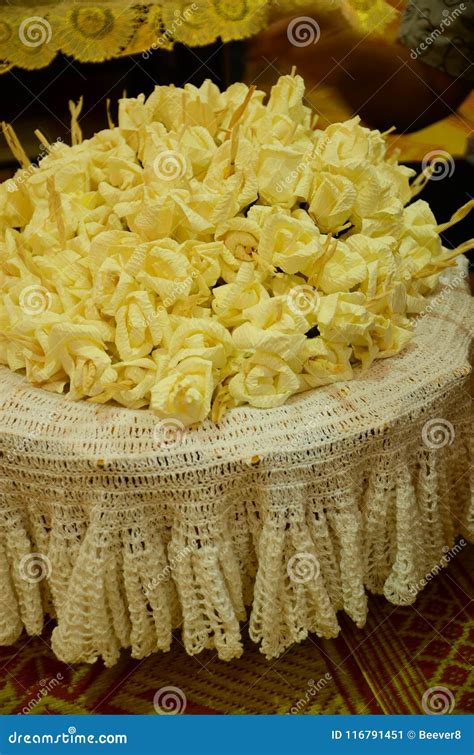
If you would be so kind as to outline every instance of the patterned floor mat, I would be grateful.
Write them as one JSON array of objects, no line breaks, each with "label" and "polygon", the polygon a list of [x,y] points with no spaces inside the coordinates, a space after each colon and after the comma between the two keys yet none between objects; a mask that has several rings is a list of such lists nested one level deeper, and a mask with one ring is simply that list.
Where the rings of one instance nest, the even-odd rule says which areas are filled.
[{"label": "patterned floor mat", "polygon": [[277,660],[267,661],[247,638],[244,657],[231,663],[220,662],[211,651],[189,658],[181,644],[178,632],[170,653],[155,655],[140,661],[132,659],[125,651],[116,667],[107,669],[100,663],[70,667],[56,660],[49,646],[52,621],[41,638],[24,638],[13,647],[0,648],[0,713],[69,714],[155,713],[154,704],[173,707],[189,714],[297,713],[302,714],[378,713],[399,714],[419,713],[437,706],[454,713],[474,712],[474,627],[472,619],[472,583],[470,577],[474,560],[474,547],[466,546],[440,575],[431,581],[412,607],[395,607],[381,597],[371,598],[369,620],[361,631],[345,616],[340,617],[342,630],[337,640],[321,640],[313,636],[302,644],[291,648]]}]

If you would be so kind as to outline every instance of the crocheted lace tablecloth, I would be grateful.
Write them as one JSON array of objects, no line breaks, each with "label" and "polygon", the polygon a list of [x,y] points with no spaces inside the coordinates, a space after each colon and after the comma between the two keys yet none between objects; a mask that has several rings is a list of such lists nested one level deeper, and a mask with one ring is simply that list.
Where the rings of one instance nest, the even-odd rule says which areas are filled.
[{"label": "crocheted lace tablecloth", "polygon": [[29,634],[41,633],[46,613],[57,618],[51,641],[57,657],[69,663],[103,658],[108,666],[116,662],[121,648],[129,647],[137,659],[169,647],[178,626],[189,654],[213,647],[223,660],[238,657],[242,653],[241,622],[249,621],[250,635],[267,657],[275,657],[311,632],[330,639],[338,634],[337,612],[343,610],[361,627],[367,618],[367,591],[382,593],[394,604],[412,603],[428,579],[447,561],[457,534],[472,540],[474,525],[472,443],[469,386],[469,352],[474,312],[462,266],[450,272],[418,321],[414,340],[400,356],[375,363],[366,374],[358,373],[353,381],[309,391],[272,410],[232,409],[218,427],[210,422],[164,441],[151,412],[73,402],[28,385],[20,375],[0,369],[0,643],[14,643],[25,628]]}]

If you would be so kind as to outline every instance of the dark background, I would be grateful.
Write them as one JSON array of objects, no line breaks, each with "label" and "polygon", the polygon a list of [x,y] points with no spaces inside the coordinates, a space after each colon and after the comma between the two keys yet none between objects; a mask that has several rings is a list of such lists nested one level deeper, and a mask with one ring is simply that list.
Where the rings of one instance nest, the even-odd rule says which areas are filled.
[{"label": "dark background", "polygon": [[[174,83],[177,87],[189,82],[198,86],[208,77],[222,89],[245,76],[245,42],[231,42],[225,45],[218,42],[193,50],[177,43],[172,51],[150,51],[148,59],[139,54],[98,64],[78,62],[59,54],[47,68],[31,71],[15,68],[0,76],[0,90],[2,106],[1,119],[12,123],[28,155],[34,160],[38,155],[39,144],[33,132],[38,127],[51,143],[59,137],[68,143],[70,119],[68,100],[78,101],[83,94],[84,102],[80,123],[85,138],[89,137],[95,132],[107,127],[106,100],[110,98],[112,116],[116,123],[116,102],[126,92],[130,98],[144,92],[147,96],[156,85]],[[420,197],[428,201],[439,223],[450,219],[453,212],[474,195],[474,166],[465,160],[458,159],[452,176],[429,182]],[[473,214],[442,235],[445,245],[452,248],[474,235]],[[13,174],[17,166],[1,134],[0,136],[0,178],[3,180]],[[420,163],[407,163],[419,172],[421,168]]]}]

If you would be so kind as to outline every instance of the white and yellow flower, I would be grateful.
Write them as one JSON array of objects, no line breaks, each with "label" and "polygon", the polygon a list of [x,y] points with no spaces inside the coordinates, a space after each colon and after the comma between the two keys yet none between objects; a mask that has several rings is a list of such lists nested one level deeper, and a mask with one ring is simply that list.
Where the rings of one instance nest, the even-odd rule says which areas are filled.
[{"label": "white and yellow flower", "polygon": [[166,375],[156,382],[151,389],[151,396],[150,407],[160,418],[171,418],[180,422],[185,426],[193,425],[204,420],[210,412],[212,395],[215,385],[213,377],[213,365],[211,361],[198,357],[190,357],[184,359],[168,371]]},{"label": "white and yellow flower", "polygon": [[307,340],[302,356],[304,361],[303,378],[308,387],[312,388],[339,381],[351,380],[352,376],[352,366],[350,361],[352,353],[352,348],[342,343],[333,343],[325,341],[321,336]]},{"label": "white and yellow flower", "polygon": [[413,333],[407,314],[418,313],[452,257],[442,246],[435,218],[425,201],[412,201],[411,170],[397,164],[396,154],[387,155],[384,135],[363,127],[357,117],[320,132],[304,102],[304,82],[297,76],[281,76],[265,104],[265,93],[237,82],[221,93],[209,80],[200,87],[157,87],[151,96],[119,101],[119,124],[73,146],[54,144],[38,165],[25,166],[0,187],[0,363],[25,372],[27,380],[48,390],[101,403],[113,401],[135,409],[149,406],[160,417],[189,427],[209,417],[218,422],[226,410],[244,403],[263,408],[277,406],[299,391],[351,378],[353,367],[401,352]]},{"label": "white and yellow flower", "polygon": [[292,274],[301,273],[306,274],[323,251],[323,246],[318,228],[307,222],[303,222],[298,218],[292,217],[282,212],[270,215],[264,224],[258,249],[259,254],[263,260],[286,273]]},{"label": "white and yellow flower", "polygon": [[245,321],[245,310],[261,302],[270,298],[269,293],[259,280],[255,272],[255,266],[249,262],[243,262],[233,282],[215,287],[213,293],[212,309],[222,324],[228,327],[233,327]]},{"label": "white and yellow flower", "polygon": [[168,349],[170,356],[170,365],[173,366],[190,357],[197,357],[210,361],[215,369],[223,369],[234,351],[234,345],[229,331],[214,318],[183,318],[181,323],[173,333],[168,344]]},{"label": "white and yellow flower", "polygon": [[115,343],[121,360],[131,360],[147,356],[161,343],[162,333],[156,317],[156,299],[150,291],[134,291],[126,296],[123,304],[119,306],[115,313],[116,328],[115,335]]},{"label": "white and yellow flower", "polygon": [[356,189],[351,181],[343,175],[333,175],[327,171],[315,175],[313,185],[312,192],[310,196],[309,213],[320,230],[326,233],[338,231],[351,218],[357,195]]},{"label": "white and yellow flower", "polygon": [[263,351],[257,351],[251,356],[243,359],[239,366],[239,371],[229,382],[229,392],[237,404],[247,403],[253,406],[261,408],[269,408],[281,405],[292,395],[301,389],[301,380],[288,365],[286,361],[276,354]]},{"label": "white and yellow flower", "polygon": [[111,357],[106,351],[102,332],[103,328],[101,323],[79,324],[65,323],[53,325],[49,337],[48,351],[45,361],[45,371],[54,374],[61,369],[69,378],[69,392],[70,398],[75,399],[94,396],[102,392],[108,385],[116,380],[117,374],[113,366]]}]

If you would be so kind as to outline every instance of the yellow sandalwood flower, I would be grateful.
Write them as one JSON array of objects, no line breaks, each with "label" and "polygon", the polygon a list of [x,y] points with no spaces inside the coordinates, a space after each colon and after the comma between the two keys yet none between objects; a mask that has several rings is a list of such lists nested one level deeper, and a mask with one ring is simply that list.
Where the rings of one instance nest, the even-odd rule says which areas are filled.
[{"label": "yellow sandalwood flower", "polygon": [[256,326],[249,322],[247,322],[234,329],[232,337],[234,343],[238,350],[243,351],[259,351],[278,354],[287,362],[293,365],[298,357],[307,339],[303,333],[291,332],[284,333],[274,328],[263,329]]},{"label": "yellow sandalwood flower", "polygon": [[218,225],[216,229],[215,236],[216,240],[221,240],[227,248],[237,260],[251,262],[258,247],[261,230],[257,223],[251,221],[243,217],[236,217]]},{"label": "yellow sandalwood flower", "polygon": [[117,378],[115,382],[107,386],[103,396],[104,401],[108,400],[112,398],[119,403],[130,408],[138,409],[149,405],[151,389],[158,379],[159,371],[155,360],[151,358],[140,358],[117,363],[114,366],[117,374]]},{"label": "yellow sandalwood flower", "polygon": [[333,175],[329,173],[320,173],[315,176],[312,193],[310,197],[309,213],[320,230],[324,232],[336,232],[344,223],[350,219],[356,199],[356,190],[352,182],[347,178],[341,175]]},{"label": "yellow sandalwood flower", "polygon": [[279,405],[294,393],[351,377],[353,367],[401,352],[411,336],[412,324],[406,315],[421,312],[441,273],[459,250],[449,253],[442,246],[435,218],[425,201],[411,201],[419,185],[410,185],[411,169],[398,165],[396,153],[387,156],[385,136],[362,126],[358,117],[320,131],[310,110],[304,104],[304,82],[297,75],[281,77],[269,95],[237,82],[221,93],[209,80],[200,87],[156,87],[151,96],[120,100],[118,127],[105,129],[76,145],[52,144],[49,154],[0,185],[0,363],[25,374],[27,380],[48,390],[100,403],[114,401],[135,409],[149,406],[161,417],[191,425],[208,417],[218,422],[227,409],[245,403],[260,407]]},{"label": "yellow sandalwood flower", "polygon": [[138,135],[140,130],[147,121],[147,114],[144,106],[145,96],[141,94],[136,98],[125,98],[119,99],[118,106],[118,122],[120,131],[130,146],[136,151],[138,147]]},{"label": "yellow sandalwood flower", "polygon": [[62,368],[69,377],[70,387],[69,395],[73,399],[96,395],[103,391],[107,384],[115,381],[117,374],[111,363],[111,358],[106,352],[100,331],[100,327],[93,323],[87,324],[72,324],[66,323],[54,325],[51,330],[49,337],[49,350],[46,362],[52,361],[58,368]]},{"label": "yellow sandalwood flower", "polygon": [[355,234],[346,239],[345,245],[351,253],[355,253],[364,265],[364,276],[361,282],[360,289],[370,298],[375,297],[385,291],[395,275],[397,270],[397,265],[394,253],[397,241],[391,236],[371,238],[361,234]]},{"label": "yellow sandalwood flower", "polygon": [[27,226],[31,220],[34,208],[34,201],[22,184],[17,182],[12,178],[0,185],[0,206],[2,210],[0,213],[0,231],[2,234],[11,228],[23,228]]},{"label": "yellow sandalwood flower", "polygon": [[384,181],[392,186],[392,190],[405,206],[411,200],[411,193],[410,180],[416,175],[416,171],[403,165],[399,165],[394,161],[394,157],[392,156],[385,162],[378,164],[377,169],[380,176]]},{"label": "yellow sandalwood flower", "polygon": [[219,278],[223,277],[223,269],[229,262],[234,267],[235,261],[222,242],[213,241],[205,243],[190,240],[183,243],[180,248],[181,252],[186,255],[192,269],[191,275],[196,282],[191,291],[196,292],[209,294],[211,287],[215,286]]},{"label": "yellow sandalwood flower", "polygon": [[374,326],[367,335],[365,346],[361,344],[354,345],[354,356],[361,362],[363,369],[368,369],[374,360],[374,359],[392,356],[400,351],[405,347],[412,337],[412,331],[407,328],[402,328],[395,324],[388,318],[377,314]]},{"label": "yellow sandalwood flower", "polygon": [[318,326],[321,334],[326,341],[335,343],[356,344],[366,345],[367,337],[375,321],[374,315],[368,312],[365,306],[366,297],[362,293],[354,292],[347,293],[336,293],[321,297],[318,310]]},{"label": "yellow sandalwood flower", "polygon": [[189,125],[181,136],[179,144],[179,152],[185,155],[191,167],[193,175],[199,179],[204,178],[206,172],[217,149],[217,146],[208,130],[202,126],[198,125]]},{"label": "yellow sandalwood flower", "polygon": [[373,332],[379,349],[378,357],[388,357],[398,353],[404,348],[411,339],[413,334],[410,329],[401,327],[394,322],[390,318],[377,315],[375,323],[375,327]]},{"label": "yellow sandalwood flower", "polygon": [[112,257],[103,262],[101,266],[94,276],[94,280],[92,296],[94,301],[99,309],[106,315],[114,315],[119,307],[123,304],[125,298],[137,288],[137,284],[135,278],[128,274],[117,260]]},{"label": "yellow sandalwood flower", "polygon": [[274,295],[271,299],[266,299],[253,306],[246,309],[245,315],[249,322],[259,328],[264,329],[272,328],[281,332],[290,334],[301,333],[305,333],[310,327],[310,319],[298,310],[295,302],[285,293],[285,295]]},{"label": "yellow sandalwood flower", "polygon": [[236,113],[242,107],[243,103],[247,101],[246,107],[241,114],[239,121],[243,131],[247,133],[248,129],[255,127],[267,110],[262,104],[265,94],[261,91],[256,90],[250,93],[249,88],[245,83],[237,82],[230,85],[225,92],[220,95],[221,100],[219,104],[219,124],[221,129],[228,133]]},{"label": "yellow sandalwood flower", "polygon": [[399,253],[402,257],[411,259],[417,271],[421,270],[432,258],[436,258],[442,254],[442,245],[441,240],[436,230],[436,221],[428,204],[422,200],[418,200],[403,210],[403,231],[400,241]]},{"label": "yellow sandalwood flower", "polygon": [[164,238],[171,238],[174,229],[178,222],[177,209],[172,197],[169,196],[160,200],[155,197],[149,200],[145,198],[139,202],[129,203],[124,204],[115,208],[120,215],[125,221],[130,229],[132,231],[140,237],[140,241],[155,241]]},{"label": "yellow sandalwood flower", "polygon": [[298,377],[283,359],[275,354],[262,351],[257,352],[241,362],[239,372],[229,381],[229,391],[237,404],[246,403],[259,408],[268,408],[281,405],[292,395],[300,389],[301,382]]},{"label": "yellow sandalwood flower", "polygon": [[322,133],[316,151],[318,157],[324,165],[336,168],[339,172],[361,170],[368,162],[378,164],[384,157],[386,148],[384,139],[378,131],[360,126],[360,118],[357,116],[343,123],[332,124]]},{"label": "yellow sandalwood flower", "polygon": [[303,123],[296,123],[292,117],[283,113],[276,113],[262,107],[262,112],[258,114],[258,118],[252,126],[251,133],[253,140],[263,145],[270,143],[279,143],[284,145],[291,142],[301,154],[301,164],[296,169],[296,173],[291,173],[280,177],[279,187],[290,184],[294,187],[298,185],[298,174],[303,171],[306,161],[305,154],[308,149],[312,150],[314,146],[312,140],[314,136],[312,129]]},{"label": "yellow sandalwood flower", "polygon": [[402,227],[402,214],[403,206],[399,199],[393,198],[390,204],[377,211],[369,218],[365,218],[359,223],[355,217],[359,231],[369,237],[392,236],[399,238]]},{"label": "yellow sandalwood flower", "polygon": [[337,241],[334,251],[326,262],[322,264],[322,268],[319,272],[317,262],[314,269],[317,273],[318,289],[325,293],[349,292],[354,286],[364,281],[367,275],[367,266],[363,258],[354,247],[341,241]]},{"label": "yellow sandalwood flower", "polygon": [[270,113],[277,113],[286,115],[290,117],[292,121],[304,125],[309,129],[312,115],[312,110],[303,104],[305,89],[304,81],[301,76],[284,75],[280,77],[277,83],[272,87],[267,109]]},{"label": "yellow sandalwood flower", "polygon": [[244,311],[250,307],[264,300],[269,299],[269,294],[256,277],[254,264],[250,263],[242,263],[235,280],[231,283],[216,287],[213,291],[214,298],[212,304],[212,309],[222,323],[228,327],[232,327],[241,323],[245,320]]},{"label": "yellow sandalwood flower", "polygon": [[291,214],[290,210],[286,208],[282,208],[278,206],[274,206],[254,204],[249,209],[247,213],[247,219],[257,224],[262,229],[270,216],[284,214],[289,217]]},{"label": "yellow sandalwood flower", "polygon": [[289,274],[306,273],[310,270],[313,264],[322,253],[323,247],[318,229],[312,224],[300,220],[283,213],[277,213],[269,216],[264,225],[258,250],[263,260]]},{"label": "yellow sandalwood flower", "polygon": [[49,193],[48,178],[53,177],[56,191],[62,194],[73,194],[77,192],[88,192],[91,188],[91,180],[92,166],[90,160],[92,153],[84,148],[79,149],[72,155],[65,150],[58,155],[51,156],[42,161],[41,169],[33,171],[25,182],[26,189],[31,198],[37,201],[48,200]]},{"label": "yellow sandalwood flower", "polygon": [[210,133],[214,135],[226,106],[225,93],[221,93],[216,85],[207,79],[199,88],[187,83],[182,90],[173,86],[165,87],[156,87],[145,103],[145,107],[147,114],[147,119],[150,123],[158,121],[162,122],[168,130],[178,130],[184,125],[197,124],[205,127]]},{"label": "yellow sandalwood flower", "polygon": [[168,345],[168,350],[171,357],[171,367],[190,357],[197,357],[210,361],[215,368],[223,369],[234,350],[234,345],[229,331],[214,318],[182,318],[182,322],[173,333]]},{"label": "yellow sandalwood flower", "polygon": [[167,308],[171,306],[179,299],[185,298],[190,292],[193,281],[193,269],[188,259],[179,249],[177,244],[164,241],[151,246],[141,253],[141,259],[137,261],[137,268],[136,279],[141,283],[156,292],[159,296],[163,305]]},{"label": "yellow sandalwood flower", "polygon": [[356,199],[354,204],[352,220],[359,230],[367,236],[373,236],[390,235],[398,237],[402,226],[402,217],[403,205],[401,200],[396,193],[396,188],[392,182],[381,174],[376,167],[371,165],[353,179],[356,190]]},{"label": "yellow sandalwood flower", "polygon": [[197,357],[191,357],[180,362],[152,387],[150,405],[152,409],[159,417],[175,419],[187,426],[195,424],[205,419],[210,411],[212,394],[214,389],[213,370],[213,362]]},{"label": "yellow sandalwood flower", "polygon": [[118,308],[115,314],[116,326],[115,341],[119,355],[122,360],[130,360],[146,356],[161,342],[162,334],[156,316],[156,298],[148,291],[136,291],[127,295],[124,304]]},{"label": "yellow sandalwood flower", "polygon": [[350,361],[352,353],[352,348],[341,344],[337,344],[329,343],[319,336],[313,339],[308,339],[303,351],[304,367],[302,376],[308,386],[313,388],[338,381],[349,380],[352,378],[352,367]]},{"label": "yellow sandalwood flower", "polygon": [[[278,205],[292,209],[297,200],[294,193],[294,188],[298,179],[302,155],[300,151],[276,144],[262,146],[259,151],[256,171],[258,182],[258,192],[262,200],[267,204]],[[292,178],[288,181],[288,177]]]},{"label": "yellow sandalwood flower", "polygon": [[104,262],[112,258],[122,269],[141,243],[140,237],[133,233],[121,230],[114,231],[105,231],[96,235],[90,245],[89,258],[89,265],[93,272],[98,271]]}]

